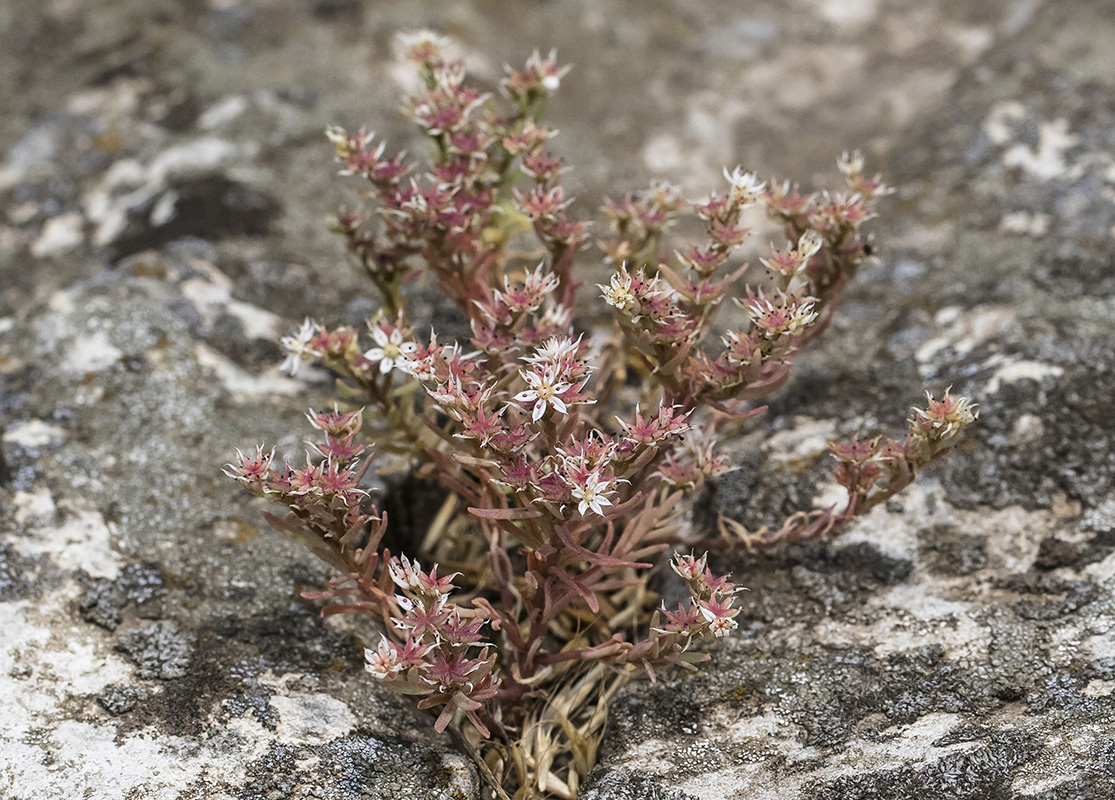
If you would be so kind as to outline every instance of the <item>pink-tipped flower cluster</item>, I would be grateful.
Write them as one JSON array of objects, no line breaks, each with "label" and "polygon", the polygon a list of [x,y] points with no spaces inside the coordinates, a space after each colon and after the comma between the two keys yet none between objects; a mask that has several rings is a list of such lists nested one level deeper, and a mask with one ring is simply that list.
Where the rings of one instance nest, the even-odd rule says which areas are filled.
[{"label": "pink-tipped flower cluster", "polygon": [[[561,85],[568,68],[536,53],[502,82],[500,98],[473,85],[440,36],[425,32],[401,39],[401,53],[416,66],[424,88],[405,107],[431,145],[430,163],[421,168],[365,131],[328,130],[342,174],[359,181],[365,200],[339,214],[335,229],[379,295],[381,307],[363,330],[308,321],[281,342],[291,374],[308,361],[335,373],[347,406],[309,416],[320,437],[304,466],[280,465],[261,447],[226,470],[251,491],[288,509],[271,523],[305,542],[340,573],[327,590],[306,596],[329,600],[323,613],[358,612],[382,621],[385,633],[365,654],[369,674],[438,713],[437,730],[452,726],[475,751],[490,784],[520,787],[522,797],[571,796],[588,767],[603,717],[588,698],[611,696],[607,677],[693,666],[708,657],[704,647],[738,628],[737,586],[688,552],[695,544],[756,547],[823,535],[904,488],[922,467],[947,452],[976,415],[970,401],[946,395],[915,412],[904,440],[874,438],[832,445],[837,481],[849,494],[845,506],[793,514],[779,529],[753,532],[725,519],[720,540],[689,529],[684,502],[732,467],[716,440],[763,410],[758,401],[785,384],[797,353],[827,328],[842,289],[875,251],[862,227],[888,189],[865,174],[859,154],[840,159],[846,189],[812,194],[735,168],[720,191],[691,204],[667,183],[606,203],[600,237],[601,269],[586,268],[589,224],[575,217],[563,183],[564,163],[550,148],[554,133],[540,122],[542,105]],[[388,519],[372,505],[362,480],[372,461],[362,437],[375,438],[381,472],[400,467],[438,481],[448,495],[429,531],[413,531],[408,556],[393,556],[381,546]],[[468,341],[448,343],[416,334],[407,286],[423,278],[468,320]],[[784,240],[759,259],[765,272],[747,284],[739,254],[756,209],[764,211]],[[646,582],[664,552],[673,550],[672,570],[688,590],[689,600],[666,609]],[[577,290],[595,285],[611,325],[591,324]],[[687,243],[670,238],[673,222],[688,212],[703,233]]]}]

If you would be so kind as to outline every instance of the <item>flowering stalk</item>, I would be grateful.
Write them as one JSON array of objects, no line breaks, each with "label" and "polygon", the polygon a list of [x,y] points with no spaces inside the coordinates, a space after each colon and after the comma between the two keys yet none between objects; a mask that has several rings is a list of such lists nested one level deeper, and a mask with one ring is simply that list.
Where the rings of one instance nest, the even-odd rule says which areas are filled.
[{"label": "flowering stalk", "polygon": [[[278,465],[261,447],[228,467],[230,477],[287,509],[270,523],[304,541],[340,573],[327,590],[307,596],[330,601],[323,613],[361,613],[382,621],[386,633],[365,651],[368,672],[437,714],[435,729],[455,731],[499,796],[510,785],[523,797],[571,797],[592,765],[610,698],[632,674],[693,668],[708,657],[704,647],[737,628],[736,585],[685,551],[703,540],[684,525],[685,500],[732,467],[717,448],[716,432],[764,410],[757,402],[786,382],[797,353],[828,326],[841,290],[874,251],[861,227],[888,189],[864,175],[859,155],[841,159],[847,191],[808,195],[737,169],[725,173],[726,189],[692,205],[666,183],[606,205],[607,231],[598,242],[611,273],[597,286],[613,318],[610,334],[575,327],[577,254],[589,245],[587,223],[570,217],[562,160],[547,149],[554,133],[540,122],[544,101],[558,89],[568,69],[536,53],[502,82],[503,101],[470,85],[464,65],[445,56],[446,40],[425,32],[402,39],[403,52],[417,67],[424,89],[405,106],[431,144],[432,158],[423,171],[365,131],[328,130],[342,174],[359,180],[369,199],[364,208],[342,212],[335,227],[381,297],[366,333],[307,322],[282,343],[289,372],[310,361],[336,374],[348,407],[309,416],[322,437],[305,466]],[[849,491],[845,508],[795,514],[778,531],[751,532],[724,520],[721,541],[753,547],[826,534],[905,487],[924,466],[947,452],[976,415],[969,401],[946,394],[915,415],[905,439],[833,445],[837,481]],[[387,522],[360,486],[372,458],[360,439],[366,433],[403,468],[438,480],[450,495],[432,528],[410,554],[434,568],[380,548]],[[469,341],[448,343],[414,333],[405,286],[426,275],[467,318]],[[741,284],[746,268],[735,255],[749,233],[742,220],[748,208],[764,208],[787,241],[760,260],[767,272],[762,284]],[[672,566],[691,598],[672,610],[661,606],[646,581],[664,552],[673,548]],[[689,210],[705,231],[664,258],[671,223]]]}]

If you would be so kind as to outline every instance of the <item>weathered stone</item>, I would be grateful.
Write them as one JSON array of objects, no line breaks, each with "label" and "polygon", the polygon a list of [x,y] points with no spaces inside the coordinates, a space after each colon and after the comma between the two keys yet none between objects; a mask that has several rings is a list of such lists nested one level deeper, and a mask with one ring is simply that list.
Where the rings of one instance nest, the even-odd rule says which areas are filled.
[{"label": "weathered stone", "polygon": [[[343,194],[331,178],[325,124],[370,125],[403,150],[417,144],[399,114],[389,35],[427,24],[454,33],[482,79],[493,86],[501,65],[552,45],[577,66],[550,108],[581,209],[662,176],[695,193],[713,188],[725,163],[812,182],[841,150],[863,145],[901,190],[877,224],[885,267],[862,274],[828,336],[735,450],[740,469],[714,485],[692,522],[710,529],[720,512],[756,527],[830,495],[824,440],[836,434],[897,431],[922,386],[975,394],[984,411],[969,447],[928,472],[916,488],[829,541],[722,559],[746,586],[740,628],[696,679],[632,684],[618,699],[586,797],[597,798],[1107,798],[1115,794],[1115,627],[1115,479],[1113,269],[1115,110],[1114,3],[767,0],[737,5],[664,2],[363,4],[341,0],[167,4],[111,0],[49,4],[12,0],[0,16],[0,95],[0,515],[0,795],[11,798],[477,798],[477,771],[425,718],[363,677],[359,648],[375,631],[321,619],[296,593],[319,586],[324,572],[294,545],[262,527],[257,509],[218,474],[233,448],[275,441],[281,455],[302,450],[304,408],[327,397],[328,385],[290,381],[276,372],[274,340],[306,316],[357,325],[373,308],[322,221]],[[390,516],[421,530],[437,492],[407,480],[391,486]],[[462,322],[423,296],[416,322],[466,336]]]},{"label": "weathered stone", "polygon": [[115,717],[133,710],[141,698],[141,694],[135,687],[127,686],[109,686],[96,696],[97,702],[107,711]]},{"label": "weathered stone", "polygon": [[117,648],[123,652],[137,665],[139,677],[148,679],[155,678],[166,680],[184,677],[187,673],[193,648],[190,642],[180,634],[176,624],[163,621],[130,630],[120,636],[117,642]]},{"label": "weathered stone", "polygon": [[[772,404],[776,426],[874,412],[919,379],[946,382],[984,402],[973,445],[934,472],[941,489],[916,489],[892,509],[879,510],[805,560],[790,553],[732,562],[745,586],[742,643],[714,654],[713,669],[685,683],[686,719],[698,719],[698,730],[688,737],[669,726],[678,687],[626,690],[642,699],[635,718],[630,701],[618,700],[609,742],[590,796],[654,796],[676,790],[695,797],[1108,797],[1115,789],[1109,742],[1112,647],[1112,548],[1107,534],[1115,448],[1115,419],[1100,409],[1109,403],[1115,335],[1107,285],[1115,198],[1101,176],[1113,168],[1112,62],[1092,25],[1109,30],[1115,5],[1047,7],[1019,37],[1003,43],[957,85],[941,112],[914,127],[894,149],[904,201],[912,208],[893,258],[911,275],[869,279],[851,291],[849,314],[900,298],[904,310],[895,327],[917,319],[918,334],[898,336],[857,317],[855,330],[846,322],[804,366],[810,383]],[[741,515],[784,477],[758,463],[747,482],[721,481],[713,496],[718,507]],[[908,568],[870,587],[856,577],[856,558],[838,559],[842,541],[869,541]],[[837,358],[865,341],[886,342],[869,372],[857,373],[858,359]],[[655,727],[639,733],[637,719],[657,719]],[[860,426],[898,422],[866,416]],[[623,783],[648,788],[624,795]]]}]

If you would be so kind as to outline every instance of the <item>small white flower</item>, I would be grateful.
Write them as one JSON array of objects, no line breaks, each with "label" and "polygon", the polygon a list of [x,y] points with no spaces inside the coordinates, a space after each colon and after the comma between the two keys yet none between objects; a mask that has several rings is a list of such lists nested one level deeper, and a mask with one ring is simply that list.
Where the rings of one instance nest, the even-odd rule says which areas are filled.
[{"label": "small white flower", "polygon": [[670,566],[675,573],[687,581],[692,581],[703,575],[707,560],[707,553],[703,555],[699,560],[690,555],[684,555],[680,554],[675,554],[675,559],[671,562]]},{"label": "small white flower", "polygon": [[738,627],[736,620],[728,617],[717,617],[710,621],[710,629],[715,638],[725,638],[730,632]]},{"label": "small white flower", "polygon": [[604,506],[612,506],[611,502],[605,495],[611,491],[611,481],[601,481],[599,474],[591,473],[584,481],[582,485],[572,487],[572,496],[578,500],[578,511],[583,517],[590,508],[597,515],[604,516]]},{"label": "small white flower", "polygon": [[746,301],[744,306],[762,335],[771,340],[785,335],[794,336],[800,335],[806,327],[819,317],[812,302],[799,303],[791,302],[785,305],[776,305],[766,298],[758,297]]},{"label": "small white flower", "polygon": [[543,306],[537,322],[537,329],[562,330],[569,329],[572,319],[572,313],[571,309],[547,300]]},{"label": "small white flower", "polygon": [[824,243],[824,240],[820,233],[814,230],[808,230],[801,235],[797,244],[796,249],[803,263],[807,263],[811,258],[819,252]]},{"label": "small white flower", "polygon": [[451,43],[451,39],[426,29],[405,33],[400,33],[396,36],[401,46],[407,50],[420,47],[440,51]]},{"label": "small white flower", "polygon": [[742,167],[737,166],[730,174],[725,167],[724,175],[732,187],[733,193],[742,205],[752,205],[759,199],[766,186],[766,182],[760,182],[755,174],[751,172],[743,172]]},{"label": "small white flower", "polygon": [[625,314],[632,314],[637,313],[640,307],[639,301],[632,288],[633,281],[632,276],[627,272],[625,264],[619,271],[612,276],[608,286],[598,285],[607,303]]},{"label": "small white flower", "polygon": [[396,328],[389,334],[380,327],[374,327],[370,330],[377,346],[367,351],[364,355],[372,363],[378,363],[381,374],[387,374],[396,366],[404,371],[409,356],[417,352],[418,348],[417,344],[413,342],[404,342],[401,331]]},{"label": "small white flower", "polygon": [[422,569],[418,561],[410,562],[406,556],[401,556],[397,562],[393,560],[388,565],[390,574],[394,583],[404,590],[415,590],[419,585],[419,573]]},{"label": "small white flower", "polygon": [[849,178],[861,175],[865,164],[865,160],[863,154],[858,150],[851,153],[844,152],[837,161],[838,167],[843,174]]},{"label": "small white flower", "polygon": [[286,357],[282,364],[280,369],[294,377],[301,362],[312,360],[320,355],[311,345],[311,341],[321,329],[319,325],[306,317],[298,334],[281,338],[280,343],[281,349],[286,353]]},{"label": "small white flower", "polygon": [[364,652],[366,661],[365,669],[375,677],[382,680],[401,672],[402,666],[399,662],[395,649],[387,639],[383,636],[376,650],[366,647]]},{"label": "small white flower", "polygon": [[787,331],[791,335],[796,336],[801,334],[804,330],[807,327],[817,319],[819,315],[814,309],[814,303],[805,303],[796,308],[790,320]]},{"label": "small white flower", "polygon": [[702,603],[700,606],[700,612],[705,619],[709,623],[709,627],[715,638],[723,638],[733,630],[737,628],[738,624],[734,618],[726,613],[718,614]]},{"label": "small white flower", "polygon": [[561,413],[567,413],[568,407],[560,396],[571,388],[570,384],[558,381],[552,371],[544,368],[541,372],[535,371],[520,373],[530,388],[515,395],[514,400],[519,403],[533,403],[532,418],[535,423],[542,418],[547,408],[551,405]]},{"label": "small white flower", "polygon": [[524,291],[528,293],[541,296],[550,294],[558,288],[560,284],[558,277],[551,272],[547,272],[545,268],[545,262],[541,262],[534,271],[528,271],[524,277]]},{"label": "small white flower", "polygon": [[433,379],[434,375],[434,364],[430,358],[421,358],[419,359],[407,359],[400,361],[396,366],[402,371],[421,381],[428,381]]},{"label": "small white flower", "polygon": [[554,49],[544,59],[536,49],[527,61],[526,66],[529,71],[533,71],[541,77],[540,85],[547,95],[552,94],[560,88],[561,80],[569,70],[571,66],[557,67],[556,62],[557,55]]},{"label": "small white flower", "polygon": [[347,148],[349,143],[349,137],[347,131],[342,127],[335,125],[331,125],[326,128],[325,134],[327,138],[334,146]]},{"label": "small white flower", "polygon": [[575,360],[579,351],[581,340],[580,335],[575,341],[572,337],[566,336],[564,337],[551,337],[535,350],[534,354],[524,360],[532,365],[547,364],[557,365],[565,361]]}]

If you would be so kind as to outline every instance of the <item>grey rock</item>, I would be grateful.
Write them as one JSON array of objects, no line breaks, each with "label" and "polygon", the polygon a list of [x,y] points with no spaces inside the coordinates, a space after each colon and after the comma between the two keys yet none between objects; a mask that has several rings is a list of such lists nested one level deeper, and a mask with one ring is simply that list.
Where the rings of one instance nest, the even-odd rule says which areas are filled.
[{"label": "grey rock", "polygon": [[587,800],[692,800],[693,795],[665,787],[651,775],[620,769],[601,769],[596,773],[593,784],[580,795]]},{"label": "grey rock", "polygon": [[148,679],[155,678],[166,680],[184,677],[187,673],[193,649],[192,645],[179,631],[177,625],[168,621],[161,621],[125,632],[118,638],[117,647],[137,665],[139,677]]},{"label": "grey rock", "polygon": [[[925,475],[926,486],[867,518],[828,544],[726,561],[751,591],[741,596],[745,639],[713,654],[712,668],[687,682],[653,689],[631,686],[617,702],[604,758],[586,793],[622,797],[626,777],[648,798],[679,790],[703,797],[857,798],[876,797],[973,798],[981,797],[1106,798],[1115,792],[1109,731],[1112,724],[1110,631],[1114,582],[1109,519],[1114,482],[1115,422],[1108,412],[1115,337],[1110,302],[1112,200],[1098,175],[1111,168],[1114,61],[1095,37],[1099,23],[1109,29],[1115,5],[1102,3],[1046,6],[1013,39],[1005,40],[959,81],[939,113],[913,126],[892,151],[903,201],[912,211],[899,225],[897,250],[884,258],[926,268],[866,280],[853,289],[845,312],[854,317],[803,364],[805,382],[772,403],[775,427],[859,416],[858,425],[880,431],[901,421],[875,415],[920,381],[975,395],[984,406],[971,446]],[[743,518],[779,490],[779,453],[768,453],[743,476],[719,482],[712,497],[717,508]],[[869,369],[843,355],[876,340]],[[887,323],[860,316],[895,302],[903,309]],[[670,725],[671,719],[698,720],[689,737]],[[872,562],[872,552],[853,549],[866,540],[890,560]],[[824,485],[809,465],[793,464],[794,472]],[[910,320],[922,328],[916,336],[896,335]],[[700,761],[689,754],[702,745],[715,754]],[[1065,753],[1062,736],[1079,742]]]},{"label": "grey rock", "polygon": [[115,629],[120,623],[126,610],[131,606],[139,617],[158,618],[161,614],[158,602],[162,596],[165,583],[161,574],[149,565],[141,564],[131,564],[126,566],[115,580],[99,579],[87,579],[79,603],[79,612],[82,618],[109,630]]},{"label": "grey rock", "polygon": [[[877,224],[885,267],[862,274],[822,347],[803,359],[793,382],[774,399],[760,431],[734,444],[740,469],[714,485],[692,524],[710,527],[721,512],[751,526],[773,523],[831,489],[822,453],[760,447],[770,434],[896,432],[923,386],[975,394],[984,411],[969,448],[927,472],[919,486],[830,541],[719,559],[746,586],[739,632],[695,679],[631,684],[617,701],[586,798],[1107,798],[1113,796],[1115,510],[1112,201],[1114,4],[989,1],[974,4],[769,0],[737,5],[619,0],[591,3],[368,4],[337,0],[155,5],[137,0],[46,4],[17,0],[0,13],[0,74],[18,89],[0,98],[0,425],[0,795],[18,800],[57,796],[156,798],[479,798],[477,771],[421,714],[364,678],[359,651],[376,630],[322,619],[297,591],[319,587],[326,573],[294,545],[262,527],[257,509],[218,474],[234,448],[274,441],[284,456],[302,450],[302,410],[328,396],[327,385],[294,383],[276,374],[274,340],[305,317],[358,324],[372,307],[322,220],[346,196],[333,179],[322,127],[371,125],[399,149],[416,149],[390,80],[390,34],[421,25],[454,32],[487,83],[534,48],[554,46],[577,66],[551,109],[581,208],[663,176],[695,195],[713,188],[725,163],[813,183],[841,150],[863,145],[901,190]],[[437,491],[412,480],[387,486],[391,518],[420,531]],[[424,296],[418,322],[461,334],[461,322]]]},{"label": "grey rock", "polygon": [[28,599],[37,596],[40,588],[38,575],[41,559],[23,556],[9,542],[0,542],[0,601],[10,601]]},{"label": "grey rock", "polygon": [[133,710],[141,698],[141,692],[133,686],[109,686],[96,696],[97,701],[110,715],[117,716]]},{"label": "grey rock", "polygon": [[[963,533],[953,525],[934,525],[918,534],[929,569],[940,574],[961,576],[973,574],[986,567],[988,562],[986,537]],[[1034,565],[1042,568],[1043,564],[1040,554]],[[1042,547],[1047,540],[1043,540]]]}]

